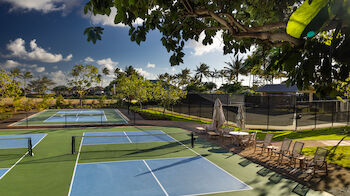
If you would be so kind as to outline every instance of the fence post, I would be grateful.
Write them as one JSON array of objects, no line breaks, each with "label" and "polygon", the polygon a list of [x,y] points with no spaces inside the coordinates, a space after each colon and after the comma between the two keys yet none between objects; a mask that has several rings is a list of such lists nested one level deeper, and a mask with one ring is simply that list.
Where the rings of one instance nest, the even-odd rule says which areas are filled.
[{"label": "fence post", "polygon": [[314,104],[315,105],[314,108],[314,120],[315,118],[314,123],[314,129],[318,128],[317,127],[317,109],[316,111],[317,104],[315,101]]},{"label": "fence post", "polygon": [[334,107],[337,102],[333,102],[335,103],[331,105],[333,105],[332,110],[332,125],[331,125],[333,128],[334,121],[334,117],[335,107]]},{"label": "fence post", "polygon": [[227,125],[229,125],[229,94],[226,94],[227,98],[226,102],[227,100],[226,105],[226,111],[227,117],[226,122],[227,120]]},{"label": "fence post", "polygon": [[267,110],[267,130],[269,127],[269,122],[270,108],[270,95],[268,95],[267,98],[268,105],[266,106],[268,107]]},{"label": "fence post", "polygon": [[[199,105],[199,117],[198,115],[199,119],[202,117],[201,114],[201,106],[202,108],[201,100],[202,96],[200,96]],[[198,93],[198,95],[199,95],[199,94]]]},{"label": "fence post", "polygon": [[297,107],[297,103],[296,96],[294,96],[295,101],[294,102],[294,112],[293,119],[294,117],[293,121],[295,121],[295,131],[297,131],[297,124],[298,118]]},{"label": "fence post", "polygon": [[26,126],[28,129],[28,111],[26,111]]},{"label": "fence post", "polygon": [[346,124],[349,125],[349,102],[347,102],[346,105],[348,109],[348,118]]},{"label": "fence post", "polygon": [[191,117],[191,112],[190,107],[191,103],[190,100],[190,96],[188,96],[188,114],[190,119]]}]

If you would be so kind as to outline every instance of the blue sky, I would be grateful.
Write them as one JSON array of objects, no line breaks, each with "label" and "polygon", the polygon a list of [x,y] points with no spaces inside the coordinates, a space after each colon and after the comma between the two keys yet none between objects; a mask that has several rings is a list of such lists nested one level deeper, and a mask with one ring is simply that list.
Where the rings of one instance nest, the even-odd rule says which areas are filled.
[{"label": "blue sky", "polygon": [[[169,63],[169,59],[170,55],[161,43],[160,39],[161,37],[159,31],[154,31],[148,34],[146,42],[142,42],[140,46],[133,42],[131,42],[128,33],[129,28],[119,24],[115,25],[112,17],[102,16],[91,17],[83,14],[82,10],[86,1],[82,0],[30,0],[26,1],[20,0],[0,0],[0,23],[1,27],[0,46],[0,66],[8,70],[12,69],[16,67],[21,69],[30,71],[36,76],[47,75],[58,84],[63,84],[74,64],[93,64],[101,69],[105,67],[112,69],[116,67],[123,68],[128,65],[133,65],[142,74],[149,79],[154,79],[159,74],[167,72],[171,74],[178,73],[181,69],[188,68],[193,70],[202,62],[207,64],[213,69],[222,69],[225,65],[224,61],[230,61],[231,55],[223,55],[221,38],[219,33],[211,46],[204,46],[200,43],[194,41],[190,41],[186,43],[184,63],[179,66],[171,67]],[[101,26],[106,29],[103,34],[102,41],[97,42],[95,45],[87,41],[83,31],[92,24]],[[112,75],[105,80],[105,86],[113,77]],[[221,79],[216,82],[220,83]]]}]

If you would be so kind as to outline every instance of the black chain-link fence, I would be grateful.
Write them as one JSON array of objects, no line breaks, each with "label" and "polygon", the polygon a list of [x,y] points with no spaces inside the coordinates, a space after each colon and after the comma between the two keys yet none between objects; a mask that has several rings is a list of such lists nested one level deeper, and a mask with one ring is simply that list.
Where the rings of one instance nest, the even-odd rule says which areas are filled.
[{"label": "black chain-link fence", "polygon": [[[245,114],[245,123],[247,128],[262,129],[287,130],[300,130],[318,128],[323,128],[337,126],[344,126],[349,124],[350,115],[349,112],[349,102],[343,102],[339,100],[303,101],[299,101],[297,96],[293,95],[271,95],[267,96],[255,95],[241,95],[219,94],[188,94],[186,98],[181,101],[177,104],[165,109],[166,113],[187,117],[210,122],[212,118],[214,103],[217,98],[221,100],[227,124],[236,125],[236,118],[239,105],[244,106]],[[148,104],[145,108],[153,110],[163,111],[163,107]]]},{"label": "black chain-link fence", "polygon": [[[293,95],[272,95],[268,96],[254,95],[211,94],[188,94],[186,98],[173,105],[166,108],[165,109],[156,102],[144,104],[142,108],[146,109],[146,113],[150,111],[156,111],[159,115],[151,116],[147,119],[152,119],[159,120],[162,116],[158,113],[163,112],[178,117],[189,118],[204,122],[211,122],[215,100],[219,99],[223,106],[226,124],[235,126],[237,121],[238,108],[243,106],[245,127],[252,129],[289,130],[301,130],[319,128],[324,128],[349,125],[350,117],[350,105],[348,101],[343,102],[339,100],[302,101],[300,97]],[[54,108],[43,111],[26,111],[17,112],[8,118],[4,115],[4,120],[0,120],[0,128],[16,128],[56,126],[62,127],[81,126],[110,126],[130,124],[132,125],[140,124],[143,118],[131,111],[139,111],[139,105],[124,101],[106,105],[102,108],[88,109],[60,109]]]}]

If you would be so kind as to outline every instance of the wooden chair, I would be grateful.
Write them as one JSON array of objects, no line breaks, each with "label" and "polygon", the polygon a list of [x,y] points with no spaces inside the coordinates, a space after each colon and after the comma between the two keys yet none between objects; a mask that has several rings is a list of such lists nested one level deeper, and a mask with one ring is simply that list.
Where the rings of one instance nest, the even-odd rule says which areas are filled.
[{"label": "wooden chair", "polygon": [[269,149],[271,153],[270,156],[270,160],[273,156],[274,155],[278,155],[278,157],[277,161],[278,163],[281,158],[283,154],[288,154],[290,146],[291,146],[292,140],[287,138],[284,138],[283,142],[282,143],[280,148],[273,146],[269,146],[268,149]]},{"label": "wooden chair", "polygon": [[329,150],[324,148],[318,147],[317,148],[314,157],[305,160],[306,168],[308,168],[306,171],[306,173],[313,173],[314,176],[317,172],[325,172],[327,176],[328,174],[328,167],[327,163],[326,158],[328,154]]},{"label": "wooden chair", "polygon": [[288,152],[284,152],[282,155],[282,157],[280,163],[284,162],[283,161],[284,156],[285,157],[289,159],[289,163],[291,166],[294,162],[294,167],[296,167],[296,163],[298,159],[298,158],[302,156],[302,151],[304,144],[303,142],[296,141],[294,144],[292,151],[290,153]]},{"label": "wooden chair", "polygon": [[255,132],[250,134],[249,137],[243,138],[242,141],[241,141],[244,147],[248,147],[252,146],[256,144],[256,139],[257,131]]},{"label": "wooden chair", "polygon": [[261,153],[263,153],[266,148],[267,150],[267,147],[271,145],[272,139],[274,135],[269,133],[267,133],[265,137],[263,142],[259,142],[257,141],[255,145],[254,152],[255,154],[256,148],[261,148]]},{"label": "wooden chair", "polygon": [[205,131],[209,136],[210,138],[214,138],[212,137],[216,138],[220,136],[220,134],[209,124],[205,125],[204,126]]}]

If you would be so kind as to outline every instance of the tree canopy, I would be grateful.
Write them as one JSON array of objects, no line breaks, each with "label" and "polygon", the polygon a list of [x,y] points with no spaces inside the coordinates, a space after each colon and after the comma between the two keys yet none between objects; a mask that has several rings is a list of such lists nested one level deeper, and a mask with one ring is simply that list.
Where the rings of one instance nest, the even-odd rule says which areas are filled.
[{"label": "tree canopy", "polygon": [[12,78],[13,77],[12,73],[8,72],[3,69],[0,69],[0,97],[18,97],[21,93],[20,83]]},{"label": "tree canopy", "polygon": [[[253,46],[263,47],[264,50],[269,51],[274,48],[278,49],[269,65],[272,69],[285,71],[291,83],[296,83],[301,88],[307,88],[312,84],[321,94],[335,90],[334,79],[345,80],[350,69],[348,65],[350,61],[348,53],[350,49],[349,45],[350,1],[338,0],[310,0],[306,1],[294,0],[281,0],[277,1],[263,0],[240,0],[236,1],[224,0],[215,1],[207,0],[186,0],[170,1],[166,0],[144,1],[118,0],[91,0],[85,5],[85,14],[92,14],[111,15],[111,8],[117,8],[117,14],[113,22],[126,24],[130,27],[129,33],[131,40],[139,44],[146,40],[147,34],[152,30],[158,29],[162,35],[161,40],[167,51],[173,53],[170,59],[170,65],[177,65],[183,62],[185,42],[191,39],[198,40],[202,32],[205,36],[202,43],[206,45],[213,43],[213,39],[218,31],[222,32],[224,54],[240,52],[244,53]],[[321,33],[311,38],[305,37],[297,38],[289,35],[286,31],[288,20],[292,14],[303,2],[311,4],[319,4],[326,5],[327,18],[321,25]],[[88,27],[85,32],[88,36],[88,40],[95,42],[101,38],[103,27]],[[143,19],[143,24],[136,26],[132,23],[137,19]],[[265,57],[269,55],[268,51]],[[342,74],[345,70],[346,74]]]},{"label": "tree canopy", "polygon": [[98,68],[93,65],[85,65],[77,64],[79,65],[74,65],[74,66],[71,73],[72,79],[68,81],[68,85],[74,88],[77,93],[79,94],[80,98],[80,103],[82,106],[82,98],[86,92],[88,88],[97,83],[100,82],[100,76],[98,73]]}]

